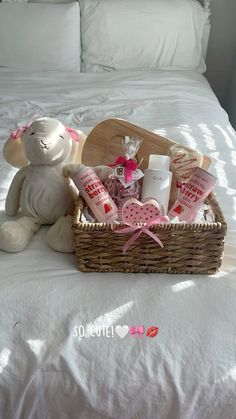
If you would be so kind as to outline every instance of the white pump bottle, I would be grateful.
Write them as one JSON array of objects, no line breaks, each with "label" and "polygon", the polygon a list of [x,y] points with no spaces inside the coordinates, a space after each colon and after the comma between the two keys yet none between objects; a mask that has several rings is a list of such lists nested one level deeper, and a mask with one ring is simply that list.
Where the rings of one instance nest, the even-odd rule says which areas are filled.
[{"label": "white pump bottle", "polygon": [[170,157],[163,155],[150,155],[148,168],[144,172],[144,176],[142,192],[142,201],[148,198],[152,198],[159,202],[163,207],[165,215],[166,213],[167,215],[171,187],[172,177],[172,173],[173,172],[169,171],[170,165]]}]

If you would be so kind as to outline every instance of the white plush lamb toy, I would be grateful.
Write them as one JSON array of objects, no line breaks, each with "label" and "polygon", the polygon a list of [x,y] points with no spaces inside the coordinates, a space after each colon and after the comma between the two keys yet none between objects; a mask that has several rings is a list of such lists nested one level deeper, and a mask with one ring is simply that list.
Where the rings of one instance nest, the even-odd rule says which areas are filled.
[{"label": "white plush lamb toy", "polygon": [[81,151],[86,137],[83,133],[64,126],[61,122],[53,118],[39,118],[11,135],[4,147],[4,157],[10,163],[19,167],[23,166],[16,174],[9,189],[5,205],[7,215],[12,216],[17,215],[20,208],[22,217],[14,221],[7,221],[0,228],[0,249],[9,252],[19,252],[24,250],[41,225],[51,225],[48,231],[47,238],[48,244],[55,250],[63,252],[73,252],[73,247],[71,227],[74,196],[72,195],[68,180],[62,174],[63,166],[67,163],[80,163]]}]

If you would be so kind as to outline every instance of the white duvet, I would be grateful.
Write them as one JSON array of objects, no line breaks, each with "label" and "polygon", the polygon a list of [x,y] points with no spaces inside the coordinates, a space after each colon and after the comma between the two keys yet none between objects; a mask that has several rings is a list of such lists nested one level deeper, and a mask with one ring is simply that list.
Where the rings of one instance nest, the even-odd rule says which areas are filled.
[{"label": "white duvet", "polygon": [[[32,114],[50,115],[87,132],[97,123],[109,117],[121,117],[192,147],[196,147],[213,158],[212,173],[219,177],[216,192],[228,222],[229,227],[222,270],[214,276],[147,274],[82,274],[77,269],[74,255],[59,254],[49,249],[45,243],[46,227],[42,228],[25,251],[18,254],[0,253],[0,419],[227,419],[236,419],[236,135],[207,82],[201,75],[189,72],[123,72],[104,74],[68,74],[51,72],[42,74],[21,74],[0,69],[0,135],[1,147],[16,123],[26,122]],[[0,223],[7,219],[4,213],[4,199],[15,170],[0,159]],[[156,337],[134,337],[128,334],[122,339],[114,332],[116,326],[158,326],[160,331]],[[114,336],[90,336],[91,326],[93,331]]]}]

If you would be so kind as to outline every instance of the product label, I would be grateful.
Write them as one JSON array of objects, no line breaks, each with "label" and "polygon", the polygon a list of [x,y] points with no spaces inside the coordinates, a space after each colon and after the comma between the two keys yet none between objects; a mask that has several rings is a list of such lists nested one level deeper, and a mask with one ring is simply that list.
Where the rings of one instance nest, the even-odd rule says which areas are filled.
[{"label": "product label", "polygon": [[114,176],[118,178],[122,185],[126,188],[127,188],[133,184],[144,176],[143,172],[139,169],[132,171],[132,179],[130,182],[126,182],[125,177],[125,168],[122,166],[118,166],[114,168],[113,172]]},{"label": "product label", "polygon": [[85,191],[91,199],[97,196],[102,193],[106,192],[106,190],[101,181],[97,181],[97,182],[92,183],[85,187]]},{"label": "product label", "polygon": [[192,202],[194,203],[198,201],[203,196],[204,192],[205,191],[197,187],[190,183],[188,183],[184,188],[183,192],[183,196],[182,198],[184,202],[186,202],[186,205],[190,207],[189,208],[192,206],[188,205],[187,204],[188,202]]},{"label": "product label", "polygon": [[[95,216],[102,214],[101,221],[104,217],[104,221],[108,222],[113,221],[117,216],[117,209],[115,204],[109,195],[105,187],[99,178],[95,175],[96,174],[89,169],[83,171],[81,177],[75,177],[74,181],[84,198],[87,202],[93,212],[95,212]],[[98,209],[95,211],[95,206]]]},{"label": "product label", "polygon": [[198,168],[195,171],[189,182],[185,185],[181,193],[179,200],[174,205],[170,211],[170,215],[179,215],[180,220],[191,221],[194,217],[201,206],[204,200],[212,190],[217,180],[211,175],[203,170]]},{"label": "product label", "polygon": [[97,206],[101,203],[104,193],[107,193],[106,189],[101,181],[97,178],[94,179],[94,176],[90,174],[92,173],[90,172],[85,172],[81,177],[81,182],[84,192],[90,199],[94,199],[95,203]]},{"label": "product label", "polygon": [[153,179],[155,181],[161,181],[164,179],[160,176],[155,176],[157,175],[153,176],[152,180]]}]

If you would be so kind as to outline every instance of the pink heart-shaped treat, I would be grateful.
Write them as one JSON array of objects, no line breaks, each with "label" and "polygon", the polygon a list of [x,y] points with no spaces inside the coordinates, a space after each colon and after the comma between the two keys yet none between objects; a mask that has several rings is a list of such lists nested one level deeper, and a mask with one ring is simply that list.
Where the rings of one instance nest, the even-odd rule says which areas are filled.
[{"label": "pink heart-shaped treat", "polygon": [[143,203],[134,198],[129,198],[124,204],[122,208],[122,221],[126,224],[136,224],[141,223],[145,224],[150,222],[157,218],[157,217],[162,215],[162,209],[158,202],[153,199],[148,200]]},{"label": "pink heart-shaped treat", "polygon": [[201,167],[203,159],[202,154],[196,150],[187,150],[182,146],[176,145],[171,148],[171,168],[175,175],[178,180],[184,182],[188,180],[191,176],[195,168]]}]

